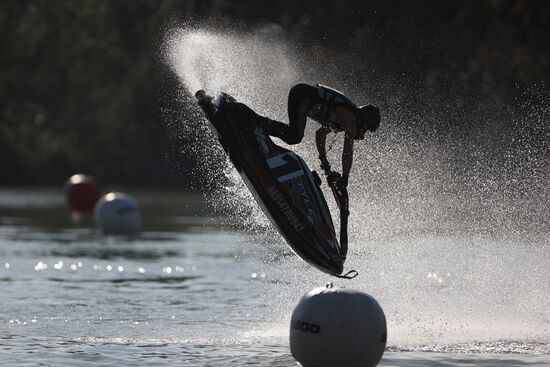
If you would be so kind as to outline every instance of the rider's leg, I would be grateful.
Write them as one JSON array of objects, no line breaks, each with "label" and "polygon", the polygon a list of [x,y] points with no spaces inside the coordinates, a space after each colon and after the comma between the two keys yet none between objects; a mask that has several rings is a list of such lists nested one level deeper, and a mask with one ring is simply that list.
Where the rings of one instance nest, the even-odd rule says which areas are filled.
[{"label": "rider's leg", "polygon": [[290,89],[288,100],[288,105],[289,125],[263,117],[260,117],[261,125],[267,134],[282,139],[286,144],[292,145],[300,143],[303,139],[307,116],[307,112],[313,99],[317,92],[316,88],[306,84],[299,84]]},{"label": "rider's leg", "polygon": [[307,111],[311,106],[312,102],[317,94],[317,88],[307,84],[297,84],[289,90],[288,102],[289,130],[287,134],[288,144],[297,144],[303,139],[307,116]]}]

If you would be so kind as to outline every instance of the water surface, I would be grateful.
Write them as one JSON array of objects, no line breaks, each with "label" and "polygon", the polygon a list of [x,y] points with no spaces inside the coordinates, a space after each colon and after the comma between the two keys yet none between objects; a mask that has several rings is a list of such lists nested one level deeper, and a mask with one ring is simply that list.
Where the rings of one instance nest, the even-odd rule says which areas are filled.
[{"label": "water surface", "polygon": [[[201,196],[156,192],[137,192],[137,197],[143,208],[145,232],[139,238],[101,237],[88,217],[75,224],[66,210],[60,191],[3,190],[0,194],[0,287],[2,298],[0,317],[0,365],[85,366],[89,365],[214,366],[227,365],[296,366],[288,348],[288,327],[292,310],[302,294],[329,281],[368,292],[379,300],[386,313],[389,332],[388,348],[381,366],[550,366],[550,306],[547,294],[550,281],[548,263],[550,251],[545,237],[506,243],[489,236],[465,234],[461,237],[438,233],[388,238],[378,246],[369,242],[353,246],[348,265],[361,273],[354,281],[336,280],[310,267],[291,253],[281,240],[268,226],[249,231],[232,218],[214,217],[206,210]],[[529,265],[528,271],[517,266],[519,259]]]}]

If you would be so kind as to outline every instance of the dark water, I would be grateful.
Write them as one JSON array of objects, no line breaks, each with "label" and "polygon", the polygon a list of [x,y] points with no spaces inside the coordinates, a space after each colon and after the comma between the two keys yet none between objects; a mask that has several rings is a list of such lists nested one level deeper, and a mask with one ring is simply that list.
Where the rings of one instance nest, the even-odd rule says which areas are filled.
[{"label": "dark water", "polygon": [[[145,231],[139,239],[100,237],[88,217],[74,225],[66,211],[60,192],[3,190],[0,195],[0,364],[6,366],[114,366],[222,366],[227,365],[296,366],[288,348],[288,328],[291,311],[302,294],[333,279],[311,268],[295,257],[268,227],[250,233],[219,224],[240,222],[234,218],[213,218],[204,210],[201,197],[173,193],[139,192],[136,196],[143,209]],[[353,282],[338,281],[334,283],[369,292],[379,300],[386,313],[389,333],[388,348],[381,366],[550,366],[549,248],[544,239],[525,243],[499,243],[495,251],[495,239],[468,234],[459,239],[428,232],[418,239],[395,238],[376,249],[371,246],[354,246],[349,263],[362,273]],[[513,265],[519,261],[527,263],[523,270]]]}]

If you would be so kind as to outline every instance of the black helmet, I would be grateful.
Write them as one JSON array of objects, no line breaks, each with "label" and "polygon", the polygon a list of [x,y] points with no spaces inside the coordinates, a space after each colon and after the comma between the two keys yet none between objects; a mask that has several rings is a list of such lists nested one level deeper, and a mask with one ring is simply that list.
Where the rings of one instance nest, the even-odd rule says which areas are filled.
[{"label": "black helmet", "polygon": [[381,118],[379,110],[377,107],[370,105],[367,105],[359,107],[359,118],[361,122],[366,123],[369,131],[374,132],[378,129],[380,122]]}]

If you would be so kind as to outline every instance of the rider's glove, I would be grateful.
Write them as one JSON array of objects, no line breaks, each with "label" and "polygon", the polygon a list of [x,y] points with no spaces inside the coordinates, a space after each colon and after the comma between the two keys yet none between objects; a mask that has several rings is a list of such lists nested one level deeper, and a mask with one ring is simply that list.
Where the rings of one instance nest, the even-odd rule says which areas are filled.
[{"label": "rider's glove", "polygon": [[332,171],[326,173],[326,178],[329,185],[332,185],[338,182],[341,178],[340,174],[336,172],[332,172]]},{"label": "rider's glove", "polygon": [[321,169],[327,174],[331,171],[331,167],[330,164],[327,159],[326,156],[320,156],[319,158],[321,163],[320,164]]}]

